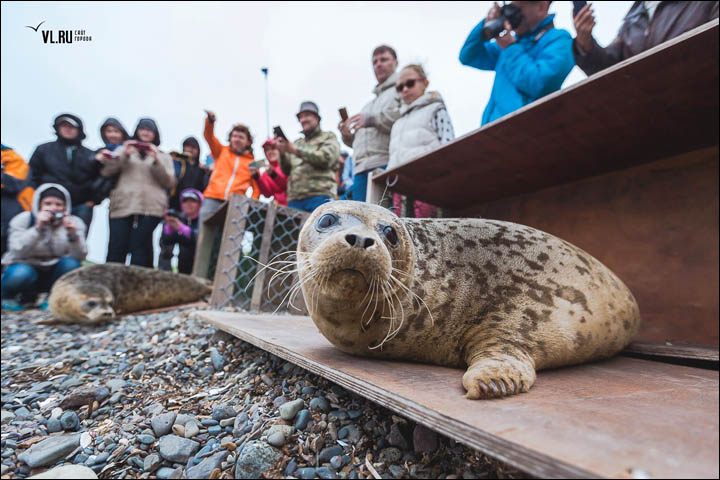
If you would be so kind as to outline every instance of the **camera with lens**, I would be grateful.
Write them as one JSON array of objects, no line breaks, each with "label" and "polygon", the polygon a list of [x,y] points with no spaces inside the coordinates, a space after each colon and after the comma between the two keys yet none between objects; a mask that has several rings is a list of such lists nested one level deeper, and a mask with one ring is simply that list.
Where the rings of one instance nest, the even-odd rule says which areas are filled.
[{"label": "camera with lens", "polygon": [[51,218],[50,223],[52,227],[57,227],[61,225],[63,220],[65,216],[64,213],[60,212],[53,212]]},{"label": "camera with lens", "polygon": [[500,8],[500,16],[494,19],[486,22],[483,27],[481,34],[483,40],[487,41],[498,36],[501,32],[505,30],[504,22],[508,21],[513,29],[517,28],[523,20],[523,16],[519,7],[511,4],[504,3]]}]

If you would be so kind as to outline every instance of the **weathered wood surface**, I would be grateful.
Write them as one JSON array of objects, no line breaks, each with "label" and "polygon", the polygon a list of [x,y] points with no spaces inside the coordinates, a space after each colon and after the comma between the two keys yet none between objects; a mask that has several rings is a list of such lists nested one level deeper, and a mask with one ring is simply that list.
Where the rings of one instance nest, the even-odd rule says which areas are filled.
[{"label": "weathered wood surface", "polygon": [[629,469],[641,469],[655,478],[718,477],[718,372],[621,357],[598,363],[540,372],[536,383],[529,393],[501,400],[471,401],[464,398],[461,383],[462,370],[409,363],[374,360],[349,356],[332,347],[318,331],[309,317],[258,315],[203,311],[196,316],[220,329],[322,376],[352,391],[430,428],[539,477],[608,477],[627,476]]},{"label": "weathered wood surface", "polygon": [[615,272],[631,290],[638,301],[643,320],[638,338],[646,341],[663,342],[679,342],[718,347],[719,231],[719,162],[718,147],[714,146],[634,167],[531,193],[500,199],[460,212],[458,216],[478,216],[528,225],[555,235],[587,251]]},{"label": "weathered wood surface", "polygon": [[694,345],[674,344],[670,343],[666,344],[662,344],[647,342],[637,341],[630,344],[623,352],[634,354],[638,354],[656,357],[659,359],[668,358],[674,358],[695,360],[699,360],[707,362],[714,362],[716,365],[720,361],[718,348],[705,347]]},{"label": "weathered wood surface", "polygon": [[222,237],[213,284],[213,289],[210,302],[213,305],[225,305],[232,297],[235,279],[237,275],[237,265],[243,253],[239,247],[243,237],[239,234],[245,231],[248,213],[250,206],[248,202],[244,201],[245,197],[234,193],[227,203],[227,212],[225,216]]},{"label": "weathered wood surface", "polygon": [[688,151],[718,144],[719,114],[718,73],[718,19],[600,72],[574,85],[552,94],[464,136],[418,159],[375,177],[381,193],[388,179],[398,179],[394,191],[446,208],[458,209],[509,196],[525,193],[632,166]]}]

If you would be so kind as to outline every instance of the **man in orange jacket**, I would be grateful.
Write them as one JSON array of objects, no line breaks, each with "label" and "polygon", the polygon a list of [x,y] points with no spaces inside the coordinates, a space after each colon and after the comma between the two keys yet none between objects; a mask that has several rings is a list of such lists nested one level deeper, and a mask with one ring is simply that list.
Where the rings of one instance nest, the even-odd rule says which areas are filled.
[{"label": "man in orange jacket", "polygon": [[29,165],[12,148],[2,145],[2,212],[1,219],[2,255],[7,250],[8,230],[8,225],[11,219],[16,215],[24,211],[30,211],[32,206],[32,200],[34,192],[33,188],[27,186],[27,180],[29,169]]},{"label": "man in orange jacket", "polygon": [[258,185],[251,175],[249,164],[254,161],[252,149],[253,138],[247,126],[240,124],[233,125],[229,135],[229,145],[222,145],[214,135],[215,113],[206,110],[207,116],[205,120],[204,135],[214,159],[214,170],[209,180],[208,185],[203,193],[204,199],[201,211],[199,216],[201,224],[203,220],[219,209],[223,202],[227,200],[231,194],[235,193],[245,195],[248,188],[252,186],[252,198],[259,199],[260,193]]}]

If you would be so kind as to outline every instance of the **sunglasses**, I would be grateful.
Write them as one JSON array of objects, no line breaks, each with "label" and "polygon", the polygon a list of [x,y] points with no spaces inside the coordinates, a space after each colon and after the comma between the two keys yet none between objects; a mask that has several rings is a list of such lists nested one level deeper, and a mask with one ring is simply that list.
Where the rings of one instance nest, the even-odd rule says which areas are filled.
[{"label": "sunglasses", "polygon": [[417,81],[421,80],[419,79],[410,79],[403,83],[400,83],[396,84],[396,91],[400,93],[401,92],[406,88],[410,89],[414,87]]}]

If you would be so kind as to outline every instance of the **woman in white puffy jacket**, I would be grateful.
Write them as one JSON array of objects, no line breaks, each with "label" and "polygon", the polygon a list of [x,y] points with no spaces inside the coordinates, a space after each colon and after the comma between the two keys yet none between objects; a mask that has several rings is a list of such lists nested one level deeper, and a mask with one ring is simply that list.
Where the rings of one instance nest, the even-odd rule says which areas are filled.
[{"label": "woman in white puffy jacket", "polygon": [[[426,92],[429,82],[423,68],[419,65],[411,64],[401,70],[395,87],[403,101],[400,111],[401,117],[393,124],[390,141],[388,170],[411,161],[425,154],[454,139],[454,132],[451,121],[444,103],[439,93],[435,91]],[[437,208],[423,202],[415,201],[414,218],[437,216]],[[395,194],[393,202],[396,212],[400,213],[401,197]]]}]

